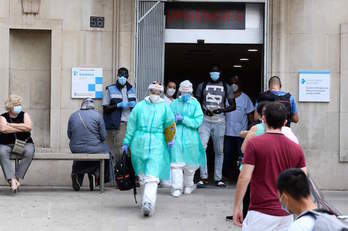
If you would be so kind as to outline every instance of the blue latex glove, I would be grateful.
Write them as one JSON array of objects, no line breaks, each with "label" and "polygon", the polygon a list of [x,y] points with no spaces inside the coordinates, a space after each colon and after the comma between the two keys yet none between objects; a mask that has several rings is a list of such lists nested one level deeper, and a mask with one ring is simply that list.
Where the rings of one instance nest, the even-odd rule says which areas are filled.
[{"label": "blue latex glove", "polygon": [[184,119],[182,115],[178,114],[175,114],[175,122],[179,123],[183,121],[183,119]]},{"label": "blue latex glove", "polygon": [[129,147],[127,144],[126,145],[125,143],[122,147],[122,153],[126,153],[127,155]]},{"label": "blue latex glove", "polygon": [[128,108],[128,102],[121,102],[117,104],[117,108]]},{"label": "blue latex glove", "polygon": [[131,101],[129,102],[128,103],[128,107],[132,108],[135,107],[136,103],[135,101]]},{"label": "blue latex glove", "polygon": [[170,149],[174,146],[175,142],[174,140],[168,143],[168,148]]}]

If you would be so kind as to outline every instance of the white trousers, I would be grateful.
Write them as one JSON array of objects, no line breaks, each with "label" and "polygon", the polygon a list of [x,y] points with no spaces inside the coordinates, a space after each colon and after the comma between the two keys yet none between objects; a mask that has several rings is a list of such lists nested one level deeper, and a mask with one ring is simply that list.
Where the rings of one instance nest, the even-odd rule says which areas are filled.
[{"label": "white trousers", "polygon": [[292,215],[286,216],[275,216],[269,215],[255,211],[250,210],[252,211],[248,211],[247,215],[243,223],[242,230],[243,231],[287,231],[289,228],[293,221],[293,217]]},{"label": "white trousers", "polygon": [[144,185],[144,188],[142,200],[142,207],[143,207],[145,203],[149,203],[151,207],[151,214],[153,214],[155,210],[156,201],[157,197],[157,191],[159,180],[157,177],[145,176],[139,176],[141,186],[142,185]]},{"label": "white trousers", "polygon": [[184,188],[194,187],[194,181],[193,183],[195,171],[199,168],[198,167],[188,166],[184,164],[180,163],[174,163],[172,164],[171,165],[171,175],[172,191],[179,190],[182,192]]}]

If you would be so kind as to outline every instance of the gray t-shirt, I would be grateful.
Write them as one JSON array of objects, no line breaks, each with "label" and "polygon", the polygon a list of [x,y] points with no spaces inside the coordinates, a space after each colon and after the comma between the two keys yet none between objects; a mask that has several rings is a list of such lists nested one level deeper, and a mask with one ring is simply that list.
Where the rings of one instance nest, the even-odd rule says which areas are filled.
[{"label": "gray t-shirt", "polygon": [[[208,109],[212,111],[218,109],[225,109],[226,95],[228,99],[233,99],[234,97],[233,90],[226,84],[227,89],[227,93],[225,93],[224,85],[222,81],[220,81],[216,83],[210,82],[208,82],[204,90],[203,87],[203,83],[199,84],[199,85],[196,91],[196,96],[200,101],[202,100],[203,104]],[[215,115],[211,116],[204,115],[204,119],[211,122],[224,122],[225,120],[225,113]]]}]

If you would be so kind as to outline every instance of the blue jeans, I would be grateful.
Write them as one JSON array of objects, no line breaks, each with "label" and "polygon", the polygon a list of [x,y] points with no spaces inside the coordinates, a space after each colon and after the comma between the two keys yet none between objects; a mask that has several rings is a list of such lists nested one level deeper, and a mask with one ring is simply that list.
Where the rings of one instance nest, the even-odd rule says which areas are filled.
[{"label": "blue jeans", "polygon": [[[225,121],[221,122],[210,122],[204,119],[203,123],[199,129],[199,134],[203,145],[206,151],[210,136],[211,137],[213,142],[215,156],[214,175],[214,181],[218,181],[222,180],[222,170],[224,157],[223,148],[224,143],[225,125]],[[204,166],[200,166],[200,173],[201,179],[207,179],[208,177],[208,171],[207,164]]]}]

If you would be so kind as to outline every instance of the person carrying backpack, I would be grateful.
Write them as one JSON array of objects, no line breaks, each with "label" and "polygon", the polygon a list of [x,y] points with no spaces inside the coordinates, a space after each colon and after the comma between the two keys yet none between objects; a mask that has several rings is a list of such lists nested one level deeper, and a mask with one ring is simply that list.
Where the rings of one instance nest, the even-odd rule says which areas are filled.
[{"label": "person carrying backpack", "polygon": [[[294,98],[291,94],[287,92],[281,91],[282,84],[280,78],[277,76],[272,76],[269,80],[268,84],[269,86],[269,90],[262,93],[260,95],[257,101],[259,103],[264,101],[275,102],[279,102],[283,104],[286,108],[287,110],[287,122],[285,126],[290,127],[291,122],[296,123],[298,123],[299,119],[298,111],[296,103]],[[257,113],[255,112],[254,116],[254,120],[257,120]]]},{"label": "person carrying backpack", "polygon": [[335,231],[348,231],[348,226],[345,226],[336,216],[336,215],[326,210],[318,209],[311,196],[309,182],[305,173],[300,169],[292,168],[281,173],[278,178],[277,186],[282,208],[289,213],[294,213],[297,217],[294,223],[289,227],[288,231],[322,231],[326,230]]},{"label": "person carrying backpack", "polygon": [[[236,104],[233,91],[220,77],[221,72],[219,66],[213,65],[210,72],[210,79],[208,82],[204,82],[199,85],[196,92],[196,97],[200,103],[204,114],[203,124],[199,129],[199,134],[204,148],[206,149],[210,137],[212,137],[215,155],[214,179],[217,187],[226,187],[222,179],[222,171],[224,154],[223,150],[225,130],[225,113],[236,109]],[[200,171],[201,179],[198,183],[197,187],[204,187],[208,182],[208,177],[207,166],[200,166]],[[226,102],[227,100],[230,106],[226,107]]]}]

